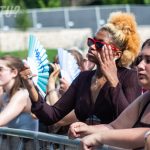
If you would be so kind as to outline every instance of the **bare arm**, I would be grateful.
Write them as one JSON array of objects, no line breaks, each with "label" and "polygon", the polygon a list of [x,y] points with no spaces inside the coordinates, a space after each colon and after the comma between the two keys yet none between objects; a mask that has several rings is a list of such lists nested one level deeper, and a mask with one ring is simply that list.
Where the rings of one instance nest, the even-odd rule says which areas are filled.
[{"label": "bare arm", "polygon": [[135,148],[144,147],[144,134],[150,129],[148,128],[130,128],[132,129],[127,129],[111,130],[103,132],[102,131],[85,137],[81,140],[82,146],[84,150],[88,149],[92,147],[100,145],[105,144],[112,146],[124,148],[130,148],[134,149]]},{"label": "bare arm", "polygon": [[147,133],[146,131],[145,138],[145,149],[143,150],[149,150],[150,148],[150,129]]},{"label": "bare arm", "polygon": [[68,125],[74,122],[77,122],[78,120],[76,117],[74,110],[71,111],[71,112],[58,122],[57,121],[56,125],[63,126]]},{"label": "bare arm", "polygon": [[91,126],[89,126],[84,123],[80,122],[74,123],[70,126],[69,133],[69,137],[74,138],[83,137],[87,135],[97,133],[97,131],[102,132],[100,131],[106,130],[119,129],[132,128],[136,121],[137,121],[139,114],[141,106],[144,102],[148,101],[150,96],[150,92],[146,92],[146,93],[142,95],[139,97],[123,111],[118,118],[109,124],[103,124]]},{"label": "bare arm", "polygon": [[50,75],[48,82],[47,91],[46,101],[49,105],[53,105],[57,102],[59,98],[58,93],[55,86],[56,82],[56,81],[58,78],[58,76],[60,72],[60,66],[57,64],[51,64],[52,68],[53,66],[53,71]]},{"label": "bare arm", "polygon": [[111,126],[116,129],[130,128],[134,127],[133,126],[136,122],[137,121],[142,108],[143,108],[144,104],[148,102],[146,101],[149,101],[150,94],[149,90],[148,92],[146,92],[142,95],[140,96],[129,105],[117,118],[117,119],[110,123]]},{"label": "bare arm", "polygon": [[25,90],[21,90],[17,92],[10,100],[10,101],[4,109],[0,114],[0,126],[4,126],[5,125],[11,121],[21,113],[24,111],[27,105],[29,96],[27,91]]}]

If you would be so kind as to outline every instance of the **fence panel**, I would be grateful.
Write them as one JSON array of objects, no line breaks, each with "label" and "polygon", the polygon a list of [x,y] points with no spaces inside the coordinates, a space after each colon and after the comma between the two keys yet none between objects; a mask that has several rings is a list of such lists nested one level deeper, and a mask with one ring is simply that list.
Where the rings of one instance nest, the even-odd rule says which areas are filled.
[{"label": "fence panel", "polygon": [[46,150],[60,149],[72,150],[74,149],[79,150],[80,140],[74,140],[68,139],[68,137],[67,136],[51,134],[48,134],[40,132],[34,132],[32,131],[15,129],[2,127],[1,129],[0,127],[0,149],[3,150]]}]

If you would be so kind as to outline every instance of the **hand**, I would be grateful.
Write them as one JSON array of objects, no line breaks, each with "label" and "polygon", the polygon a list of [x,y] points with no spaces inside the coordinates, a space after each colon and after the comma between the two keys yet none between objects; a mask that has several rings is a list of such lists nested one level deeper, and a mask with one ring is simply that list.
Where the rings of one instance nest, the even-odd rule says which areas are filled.
[{"label": "hand", "polygon": [[24,83],[27,87],[28,89],[28,87],[32,87],[33,85],[33,83],[31,79],[33,77],[37,75],[33,75],[29,67],[26,63],[24,63],[24,67],[22,71],[21,69],[20,76],[22,79]]},{"label": "hand", "polygon": [[59,64],[54,63],[56,64],[51,64],[52,68],[53,66],[53,71],[50,75],[48,83],[48,87],[47,90],[49,91],[53,89],[55,89],[55,84],[60,72],[60,68]]},{"label": "hand", "polygon": [[86,136],[82,139],[81,140],[81,149],[86,150],[95,150],[97,146],[102,146],[101,141],[101,135],[98,133],[94,133],[96,134],[93,134]]},{"label": "hand", "polygon": [[28,65],[24,63],[24,67],[22,71],[21,70],[20,75],[23,80],[24,84],[28,90],[30,96],[32,101],[37,102],[39,100],[38,97],[38,93],[34,85],[32,79],[31,81],[32,77],[36,76],[37,75],[33,75]]},{"label": "hand", "polygon": [[88,126],[88,125],[82,122],[76,122],[71,125],[70,126],[69,131],[68,129],[68,134],[69,138],[73,139],[76,138],[83,137],[89,134],[93,133],[92,128],[91,130],[92,126]]},{"label": "hand", "polygon": [[113,52],[110,46],[107,46],[105,44],[100,52],[98,52],[97,56],[98,54],[99,65],[100,63],[100,68],[103,74],[106,78],[112,87],[116,87],[119,81],[118,79],[117,72],[117,68],[116,63],[114,59],[115,59],[113,53]]},{"label": "hand", "polygon": [[61,78],[60,81],[60,87],[59,92],[60,94],[64,94],[68,89],[70,85],[66,79],[65,78]]}]

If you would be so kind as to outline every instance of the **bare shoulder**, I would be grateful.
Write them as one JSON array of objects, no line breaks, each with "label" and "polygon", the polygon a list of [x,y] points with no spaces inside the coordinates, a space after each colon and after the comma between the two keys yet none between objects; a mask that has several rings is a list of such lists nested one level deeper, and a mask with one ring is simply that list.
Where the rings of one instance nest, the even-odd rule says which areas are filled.
[{"label": "bare shoulder", "polygon": [[23,101],[27,101],[29,98],[29,94],[27,90],[25,89],[19,89],[13,96],[11,99],[14,101],[15,100],[16,101],[20,101],[20,99],[23,103]]},{"label": "bare shoulder", "polygon": [[19,89],[16,93],[18,96],[20,94],[25,96],[29,96],[29,94],[27,90],[28,89],[24,89],[23,88]]}]

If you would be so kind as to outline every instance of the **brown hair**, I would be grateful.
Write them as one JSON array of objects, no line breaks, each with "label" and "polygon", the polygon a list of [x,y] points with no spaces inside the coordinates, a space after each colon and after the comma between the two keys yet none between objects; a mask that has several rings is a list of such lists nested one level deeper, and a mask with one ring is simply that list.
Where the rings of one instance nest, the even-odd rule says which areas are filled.
[{"label": "brown hair", "polygon": [[148,39],[145,41],[144,42],[142,45],[141,49],[144,49],[144,47],[147,47],[145,46],[150,47],[150,39]]},{"label": "brown hair", "polygon": [[14,69],[16,69],[18,72],[17,76],[15,77],[15,81],[13,86],[10,92],[10,97],[12,97],[16,92],[17,90],[18,92],[19,88],[24,87],[23,83],[19,74],[19,72],[23,69],[24,65],[21,59],[18,58],[13,56],[6,55],[6,56],[1,57],[0,60],[2,60],[6,61],[6,65],[13,70]]},{"label": "brown hair", "polygon": [[120,65],[125,67],[130,65],[134,60],[137,56],[140,50],[140,39],[139,35],[137,31],[137,26],[134,15],[130,13],[120,12],[112,12],[108,20],[107,24],[104,25],[101,29],[107,30],[112,36],[112,39],[114,43],[123,53],[119,61],[119,63]]}]

